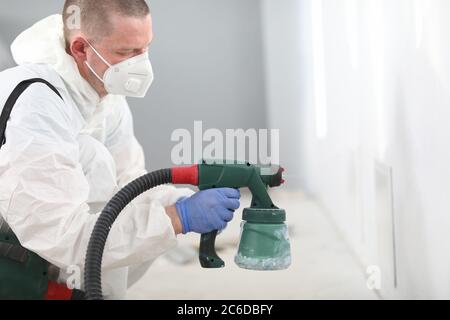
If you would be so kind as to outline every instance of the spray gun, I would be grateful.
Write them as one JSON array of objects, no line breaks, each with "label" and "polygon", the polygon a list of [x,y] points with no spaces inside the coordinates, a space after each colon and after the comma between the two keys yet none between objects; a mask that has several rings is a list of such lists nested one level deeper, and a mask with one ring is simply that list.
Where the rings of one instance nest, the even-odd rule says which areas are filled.
[{"label": "spray gun", "polygon": [[[235,263],[242,268],[254,270],[280,270],[288,268],[291,262],[290,245],[286,223],[286,211],[275,206],[268,194],[267,188],[280,186],[284,182],[282,175],[284,169],[278,166],[259,166],[248,163],[209,163],[204,160],[201,164],[192,166],[158,170],[147,174],[130,183],[117,193],[107,204],[100,215],[93,230],[87,249],[85,268],[85,282],[86,298],[90,300],[98,300],[103,299],[101,285],[101,265],[105,244],[110,228],[120,213],[131,201],[144,192],[159,185],[171,183],[176,184],[187,184],[197,186],[201,190],[226,187],[237,188],[248,187],[252,195],[251,207],[244,209],[238,253],[235,257]],[[201,235],[200,243],[199,258],[201,266],[205,268],[223,268],[225,264],[215,251],[215,242],[218,231],[214,231],[209,233]]]},{"label": "spray gun", "polygon": [[[242,164],[223,164],[209,163],[205,161],[200,165],[172,169],[172,183],[197,185],[200,190],[225,187],[238,188],[248,187],[252,194],[251,207],[244,209],[243,216],[244,223],[242,229],[239,249],[235,259],[236,265],[248,269],[271,270],[286,269],[290,264],[290,249],[285,223],[286,215],[284,210],[275,206],[268,194],[267,187],[277,187],[284,183],[282,176],[283,169],[278,166],[265,167],[252,165],[248,163]],[[217,230],[209,233],[201,235],[199,255],[200,265],[205,268],[217,268],[224,267],[225,263],[215,252],[215,242]]]}]

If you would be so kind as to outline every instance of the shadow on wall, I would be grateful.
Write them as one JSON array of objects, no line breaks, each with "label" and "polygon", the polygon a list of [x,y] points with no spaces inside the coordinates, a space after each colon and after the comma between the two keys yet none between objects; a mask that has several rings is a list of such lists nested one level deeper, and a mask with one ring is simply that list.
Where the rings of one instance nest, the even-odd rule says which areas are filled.
[{"label": "shadow on wall", "polygon": [[6,45],[4,40],[0,38],[0,70],[3,70],[12,66],[13,66],[13,62],[11,57],[9,53],[9,46]]}]

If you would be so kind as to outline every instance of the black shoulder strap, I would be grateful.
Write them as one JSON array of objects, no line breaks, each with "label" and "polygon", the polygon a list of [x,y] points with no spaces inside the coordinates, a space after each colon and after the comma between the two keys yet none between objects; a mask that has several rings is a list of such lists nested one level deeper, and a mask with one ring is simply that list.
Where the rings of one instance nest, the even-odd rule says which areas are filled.
[{"label": "black shoulder strap", "polygon": [[9,97],[6,102],[0,117],[0,147],[4,145],[6,141],[5,134],[7,122],[9,121],[10,115],[15,104],[17,100],[20,96],[31,84],[36,83],[42,83],[46,85],[53,91],[62,99],[63,99],[61,95],[55,87],[47,81],[43,79],[37,78],[25,80],[18,84]]}]

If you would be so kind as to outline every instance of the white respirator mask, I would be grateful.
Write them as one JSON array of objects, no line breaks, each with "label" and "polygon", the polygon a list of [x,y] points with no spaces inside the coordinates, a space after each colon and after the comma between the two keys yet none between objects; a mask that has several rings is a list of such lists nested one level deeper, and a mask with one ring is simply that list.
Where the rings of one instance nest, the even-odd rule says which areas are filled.
[{"label": "white respirator mask", "polygon": [[146,95],[153,81],[154,77],[152,66],[149,57],[148,52],[138,55],[114,65],[107,62],[91,44],[87,42],[100,59],[109,67],[104,74],[103,79],[97,74],[87,61],[84,62],[91,71],[104,85],[105,89],[109,94],[120,95],[131,97],[142,98]]}]

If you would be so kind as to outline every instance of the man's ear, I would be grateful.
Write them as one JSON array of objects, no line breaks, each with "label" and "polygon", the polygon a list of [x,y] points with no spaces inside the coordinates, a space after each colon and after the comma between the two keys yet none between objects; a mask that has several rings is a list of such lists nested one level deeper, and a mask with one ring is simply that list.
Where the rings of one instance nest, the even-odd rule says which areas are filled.
[{"label": "man's ear", "polygon": [[70,45],[70,52],[71,54],[77,62],[82,62],[83,64],[85,60],[86,62],[86,50],[88,46],[87,42],[81,37],[75,37],[72,41]]}]

